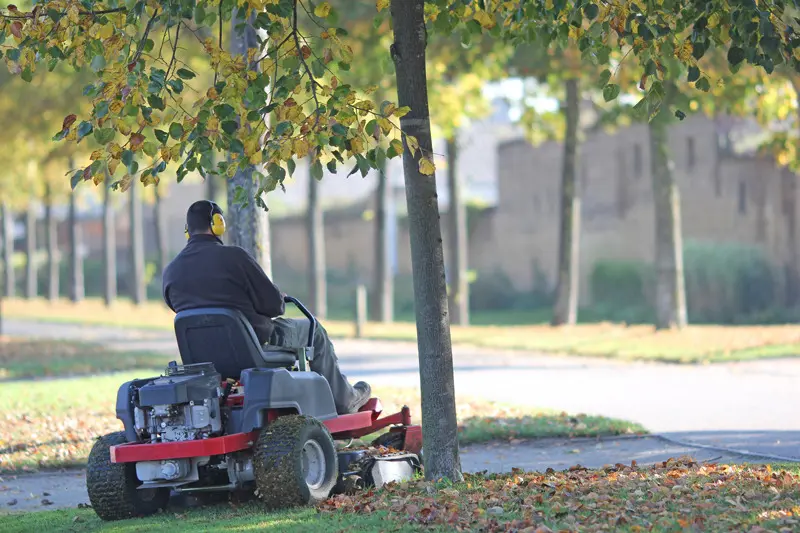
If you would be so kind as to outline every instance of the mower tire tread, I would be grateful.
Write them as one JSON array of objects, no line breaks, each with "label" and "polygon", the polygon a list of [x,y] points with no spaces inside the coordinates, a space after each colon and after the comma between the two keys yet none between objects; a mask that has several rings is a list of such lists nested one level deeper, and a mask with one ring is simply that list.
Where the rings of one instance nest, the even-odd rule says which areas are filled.
[{"label": "mower tire tread", "polygon": [[[338,474],[338,458],[333,439],[325,426],[316,418],[300,415],[289,415],[280,417],[262,430],[254,447],[253,464],[258,497],[268,509],[282,509],[319,503],[328,498],[337,482]],[[306,482],[302,466],[302,454],[304,445],[308,439],[314,439],[321,447],[325,456],[326,465],[325,482],[319,487],[313,490]]]},{"label": "mower tire tread", "polygon": [[111,521],[151,515],[166,507],[169,497],[169,490],[164,488],[144,490],[138,490],[139,481],[137,477],[134,463],[112,463],[110,457],[110,447],[128,442],[123,432],[116,432],[99,437],[93,446],[87,461],[86,482],[89,499],[93,509],[102,520]]}]

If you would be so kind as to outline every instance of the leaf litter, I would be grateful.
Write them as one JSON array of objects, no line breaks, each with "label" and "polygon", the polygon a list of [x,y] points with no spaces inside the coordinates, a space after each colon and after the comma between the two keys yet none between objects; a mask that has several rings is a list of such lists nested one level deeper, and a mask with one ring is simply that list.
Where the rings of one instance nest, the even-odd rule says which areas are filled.
[{"label": "leaf litter", "polygon": [[557,532],[658,531],[739,531],[750,533],[773,531],[786,533],[800,530],[800,476],[797,471],[775,470],[769,465],[753,465],[701,464],[686,455],[646,467],[618,464],[591,471],[578,465],[564,471],[526,472],[516,469],[507,474],[465,474],[464,483],[453,484],[418,481],[391,484],[380,490],[368,490],[352,495],[336,495],[319,507],[321,513],[357,513],[386,512],[390,520],[458,531],[537,533]]}]

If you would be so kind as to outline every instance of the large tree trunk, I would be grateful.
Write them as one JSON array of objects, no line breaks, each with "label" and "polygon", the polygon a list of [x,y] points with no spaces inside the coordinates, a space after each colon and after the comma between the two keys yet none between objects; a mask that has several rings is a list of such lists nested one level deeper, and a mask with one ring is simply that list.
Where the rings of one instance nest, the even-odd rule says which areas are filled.
[{"label": "large tree trunk", "polygon": [[448,212],[448,222],[451,272],[452,276],[448,300],[451,322],[464,326],[469,325],[469,285],[467,275],[468,248],[466,207],[463,200],[462,185],[457,168],[458,150],[458,144],[457,133],[446,140],[447,152],[447,178],[450,195],[450,206]]},{"label": "large tree trunk", "polygon": [[669,105],[674,88],[668,86],[666,95],[659,111],[649,124],[649,134],[655,215],[656,323],[657,330],[687,325],[687,316],[684,273],[680,201],[678,187],[674,178],[668,145],[668,127],[670,118]]},{"label": "large tree trunk", "polygon": [[388,178],[386,160],[382,159],[378,172],[378,186],[376,192],[375,245],[374,253],[375,257],[375,264],[372,299],[369,309],[372,320],[387,323],[393,322],[394,300],[394,282],[390,262],[390,244],[388,236],[389,218],[393,211],[389,209],[389,202],[393,201],[392,187]]},{"label": "large tree trunk", "polygon": [[81,223],[78,217],[77,208],[77,200],[75,190],[70,192],[69,203],[69,208],[68,221],[70,236],[70,248],[69,255],[70,259],[69,280],[69,297],[72,302],[79,302],[83,300],[85,296],[84,272],[83,259],[81,254],[82,240],[82,230]]},{"label": "large tree trunk", "polygon": [[57,221],[53,215],[53,200],[52,189],[50,185],[46,183],[45,188],[45,233],[48,280],[48,301],[56,301],[59,297],[59,283],[60,279],[59,264],[59,257],[57,231],[58,233]]},{"label": "large tree trunk", "polygon": [[155,235],[157,251],[157,271],[160,278],[168,262],[168,252],[166,230],[166,224],[161,196],[158,186],[154,186],[154,217]]},{"label": "large tree trunk", "polygon": [[143,303],[146,299],[146,289],[144,279],[145,261],[144,257],[142,207],[141,192],[141,185],[134,180],[129,193],[130,248],[131,288],[130,295],[134,304],[139,305]]},{"label": "large tree trunk", "polygon": [[104,279],[104,299],[106,306],[110,306],[117,298],[117,262],[116,231],[115,216],[109,184],[105,181],[104,185],[103,224]]},{"label": "large tree trunk", "polygon": [[309,181],[307,215],[307,239],[309,250],[310,269],[309,274],[310,300],[314,313],[321,319],[327,318],[327,310],[326,264],[323,213],[319,196],[319,182],[311,176],[310,169],[314,157],[310,154],[308,158],[309,166]]},{"label": "large tree trunk", "polygon": [[30,202],[25,217],[25,225],[26,239],[25,244],[26,266],[26,280],[25,295],[27,299],[35,299],[38,295],[38,272],[36,256],[36,235],[37,217],[33,202]]},{"label": "large tree trunk", "polygon": [[580,102],[579,83],[578,78],[571,78],[565,81],[566,97],[566,107],[565,111],[566,125],[562,171],[560,225],[558,265],[558,275],[555,302],[551,324],[555,326],[576,323],[577,317],[579,288],[580,218],[581,203],[579,189],[576,185],[576,175]]},{"label": "large tree trunk", "polygon": [[2,255],[3,268],[4,288],[3,295],[9,298],[15,297],[16,293],[16,279],[13,261],[14,247],[14,234],[13,230],[14,220],[13,214],[8,204],[4,203],[0,207],[1,210],[0,215],[1,219],[0,224],[2,232],[3,244],[3,257]]},{"label": "large tree trunk", "polygon": [[[268,276],[272,277],[270,246],[270,230],[267,212],[253,201],[259,186],[252,166],[243,171],[237,171],[233,178],[227,181],[227,199],[228,209],[226,215],[228,226],[227,235],[229,244],[241,247],[251,254],[261,266]],[[232,20],[231,47],[231,53],[235,55],[246,55],[248,49],[258,47],[257,36],[252,24],[252,20],[245,23],[243,31],[235,30],[236,26],[245,22],[236,12]],[[242,187],[245,193],[246,205],[236,204],[234,200],[237,187]],[[258,65],[251,63],[249,68],[257,71]]]},{"label": "large tree trunk", "polygon": [[[410,107],[411,111],[400,119],[405,147],[403,161],[409,224],[421,387],[423,445],[425,452],[425,474],[427,479],[444,478],[457,481],[463,479],[459,456],[451,339],[450,335],[441,228],[435,175],[423,175],[418,168],[421,155],[433,157],[426,79],[426,31],[424,19],[424,0],[391,0],[391,16],[393,24],[394,40],[391,50],[396,69],[398,105]],[[405,136],[414,136],[420,144],[416,154],[410,154]]]}]

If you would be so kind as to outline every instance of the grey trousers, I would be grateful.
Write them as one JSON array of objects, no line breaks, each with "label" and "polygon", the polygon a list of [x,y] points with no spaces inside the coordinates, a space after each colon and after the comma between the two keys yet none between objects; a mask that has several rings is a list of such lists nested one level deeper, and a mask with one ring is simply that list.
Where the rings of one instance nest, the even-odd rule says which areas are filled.
[{"label": "grey trousers", "polygon": [[[351,405],[357,398],[356,392],[345,376],[341,373],[333,346],[326,331],[321,324],[317,323],[314,339],[314,350],[313,359],[310,363],[311,370],[323,376],[329,382],[334,400],[338,414],[348,413]],[[288,347],[304,347],[307,343],[310,323],[307,319],[289,319],[280,317],[273,320],[274,331],[270,339],[269,345]]]}]

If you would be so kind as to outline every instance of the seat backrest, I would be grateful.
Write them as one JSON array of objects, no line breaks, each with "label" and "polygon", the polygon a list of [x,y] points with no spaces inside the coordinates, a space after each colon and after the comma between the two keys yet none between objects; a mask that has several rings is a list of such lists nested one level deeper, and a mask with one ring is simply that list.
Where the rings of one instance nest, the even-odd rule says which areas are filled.
[{"label": "seat backrest", "polygon": [[212,363],[224,379],[230,378],[238,379],[242,371],[246,369],[266,366],[258,339],[252,327],[243,314],[237,310],[222,308],[200,308],[178,312],[173,323],[181,359],[184,364],[205,363]]}]

